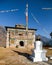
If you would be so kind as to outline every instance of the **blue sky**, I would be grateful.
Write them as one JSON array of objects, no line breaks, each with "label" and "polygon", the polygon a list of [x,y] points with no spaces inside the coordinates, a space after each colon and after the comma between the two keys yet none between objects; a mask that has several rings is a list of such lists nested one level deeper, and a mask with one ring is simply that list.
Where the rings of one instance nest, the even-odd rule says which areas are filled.
[{"label": "blue sky", "polygon": [[[42,10],[42,8],[44,8],[48,7],[52,8],[52,0],[0,0],[0,10],[6,10],[15,9],[19,9],[19,10],[15,12],[1,13],[0,14],[0,25],[5,26],[15,26],[15,24],[21,24],[26,25],[25,13],[26,3],[28,3],[29,7],[29,12],[28,10],[29,14],[28,26],[29,28],[33,28],[37,29],[36,35],[37,34],[39,34],[45,36],[49,38],[50,36],[49,35],[52,30],[52,10]],[[40,25],[35,22],[37,21],[34,21],[31,15],[31,11],[33,14],[41,24],[43,26],[41,27],[42,26],[38,26]],[[48,33],[47,35],[47,33],[43,31],[42,27],[45,28]]]}]

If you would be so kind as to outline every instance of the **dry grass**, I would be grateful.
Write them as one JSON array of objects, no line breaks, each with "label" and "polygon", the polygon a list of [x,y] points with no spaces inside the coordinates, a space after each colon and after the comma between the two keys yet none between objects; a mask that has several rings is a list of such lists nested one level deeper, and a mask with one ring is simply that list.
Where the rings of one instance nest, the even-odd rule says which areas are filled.
[{"label": "dry grass", "polygon": [[48,55],[52,56],[52,49],[46,49],[47,51],[47,55]]},{"label": "dry grass", "polygon": [[[18,49],[18,48],[0,48],[0,65],[38,65],[37,63],[34,64],[32,61],[29,60],[24,56],[23,55],[20,55],[17,52],[14,51],[17,51],[23,53],[31,54],[32,53],[30,49],[24,49],[24,48],[23,49]],[[48,52],[47,52],[47,56],[52,55],[52,50],[49,49],[46,49]],[[51,60],[50,64],[51,64],[52,60]],[[40,65],[40,64],[39,64]],[[46,65],[46,64],[45,65]]]}]

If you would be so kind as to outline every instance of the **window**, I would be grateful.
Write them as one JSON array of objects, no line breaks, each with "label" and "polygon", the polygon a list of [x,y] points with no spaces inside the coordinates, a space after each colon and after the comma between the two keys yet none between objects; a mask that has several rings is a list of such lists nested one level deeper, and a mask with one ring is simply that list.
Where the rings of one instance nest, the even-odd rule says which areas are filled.
[{"label": "window", "polygon": [[10,43],[13,44],[15,43],[15,39],[14,38],[10,38]]}]

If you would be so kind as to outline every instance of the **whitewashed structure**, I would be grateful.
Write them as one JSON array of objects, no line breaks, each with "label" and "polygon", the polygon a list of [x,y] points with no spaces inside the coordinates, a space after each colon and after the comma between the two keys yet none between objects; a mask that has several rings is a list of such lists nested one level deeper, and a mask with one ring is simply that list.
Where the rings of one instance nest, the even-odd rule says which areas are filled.
[{"label": "whitewashed structure", "polygon": [[42,43],[43,45],[42,41],[39,40],[41,39],[37,39],[35,43],[35,48],[33,54],[34,52],[33,62],[46,61],[48,61],[48,57],[47,59],[46,54],[47,51],[42,49]]}]

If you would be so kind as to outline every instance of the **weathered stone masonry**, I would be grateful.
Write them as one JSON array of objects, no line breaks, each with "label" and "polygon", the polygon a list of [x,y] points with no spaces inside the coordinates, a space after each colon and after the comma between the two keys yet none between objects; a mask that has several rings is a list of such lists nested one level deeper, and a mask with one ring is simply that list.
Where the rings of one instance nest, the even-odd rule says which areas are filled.
[{"label": "weathered stone masonry", "polygon": [[6,45],[7,48],[11,47],[15,47],[22,48],[29,46],[34,46],[35,38],[35,33],[36,29],[28,29],[28,33],[26,33],[26,28],[22,25],[15,25],[15,27],[6,27],[7,34]]}]

